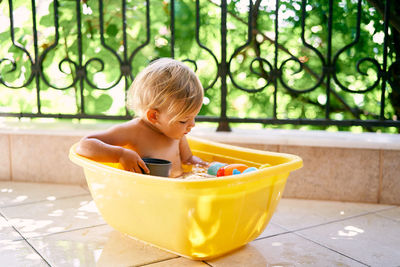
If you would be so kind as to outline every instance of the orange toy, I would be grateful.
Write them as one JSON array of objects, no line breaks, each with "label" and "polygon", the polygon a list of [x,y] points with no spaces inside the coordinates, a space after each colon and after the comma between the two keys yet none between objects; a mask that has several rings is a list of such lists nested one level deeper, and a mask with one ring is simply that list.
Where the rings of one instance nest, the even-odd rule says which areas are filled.
[{"label": "orange toy", "polygon": [[217,177],[224,176],[232,175],[235,169],[241,173],[248,168],[250,168],[246,165],[242,164],[230,164],[226,166],[220,168],[217,173]]}]

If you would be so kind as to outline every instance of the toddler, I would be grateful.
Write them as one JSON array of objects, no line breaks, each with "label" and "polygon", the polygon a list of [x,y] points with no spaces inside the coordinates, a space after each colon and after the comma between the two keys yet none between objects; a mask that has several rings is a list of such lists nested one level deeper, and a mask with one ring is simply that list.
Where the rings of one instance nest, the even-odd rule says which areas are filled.
[{"label": "toddler", "polygon": [[207,165],[200,158],[193,156],[185,136],[195,125],[195,118],[199,112],[203,101],[203,88],[198,78],[192,70],[181,62],[167,58],[161,58],[153,62],[137,75],[128,92],[128,108],[132,108],[138,117],[128,122],[114,126],[108,130],[84,137],[80,142],[76,151],[79,154],[97,161],[110,162],[119,162],[127,170],[140,173],[149,171],[142,159],[146,157],[165,159],[173,162],[169,177],[177,177],[183,175],[182,164],[194,164]]}]

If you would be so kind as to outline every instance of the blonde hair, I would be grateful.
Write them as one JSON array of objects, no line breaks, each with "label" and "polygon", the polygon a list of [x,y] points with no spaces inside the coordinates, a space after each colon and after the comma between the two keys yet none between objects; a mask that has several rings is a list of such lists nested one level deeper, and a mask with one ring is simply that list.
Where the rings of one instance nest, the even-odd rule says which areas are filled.
[{"label": "blonde hair", "polygon": [[159,111],[165,111],[169,114],[176,114],[171,121],[172,122],[177,120],[186,114],[193,112],[199,108],[202,104],[204,95],[202,86],[196,74],[187,66],[183,63],[169,58],[162,58],[152,62],[144,69],[139,73],[130,87],[128,93],[128,108],[132,109],[136,115],[143,117],[148,109],[155,109]]}]

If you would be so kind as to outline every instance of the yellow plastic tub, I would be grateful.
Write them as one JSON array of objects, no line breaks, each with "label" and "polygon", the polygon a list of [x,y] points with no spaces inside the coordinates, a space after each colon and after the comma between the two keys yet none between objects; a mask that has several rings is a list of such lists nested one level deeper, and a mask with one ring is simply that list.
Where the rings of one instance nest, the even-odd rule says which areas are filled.
[{"label": "yellow plastic tub", "polygon": [[[91,194],[100,212],[107,223],[117,230],[132,237],[182,256],[197,260],[214,258],[240,247],[253,240],[262,233],[271,218],[282,195],[289,172],[302,167],[302,159],[294,155],[261,151],[220,144],[195,138],[188,138],[192,153],[207,161],[218,161],[228,163],[242,163],[261,169],[250,173],[217,178],[185,180],[144,175],[126,171],[113,167],[108,163],[100,163],[81,156],[75,153],[76,144],[70,148],[70,160],[83,167]],[[265,163],[272,166],[264,168]]]}]

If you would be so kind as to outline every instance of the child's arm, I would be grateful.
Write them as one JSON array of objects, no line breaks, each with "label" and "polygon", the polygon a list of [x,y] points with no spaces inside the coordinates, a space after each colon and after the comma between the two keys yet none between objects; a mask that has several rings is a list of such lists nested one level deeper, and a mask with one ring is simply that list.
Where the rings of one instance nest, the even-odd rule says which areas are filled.
[{"label": "child's arm", "polygon": [[183,137],[180,141],[180,145],[179,143],[180,149],[180,154],[182,163],[188,165],[195,165],[197,164],[205,166],[209,164],[198,157],[193,155],[191,151],[188,143],[186,137]]},{"label": "child's arm", "polygon": [[81,155],[98,161],[109,162],[117,162],[121,163],[125,170],[132,171],[139,173],[142,173],[140,166],[147,174],[149,171],[147,167],[137,152],[121,147],[125,145],[129,144],[129,137],[132,136],[132,128],[133,126],[128,123],[115,126],[106,131],[95,134],[89,135],[81,139],[77,147],[76,152]]}]

